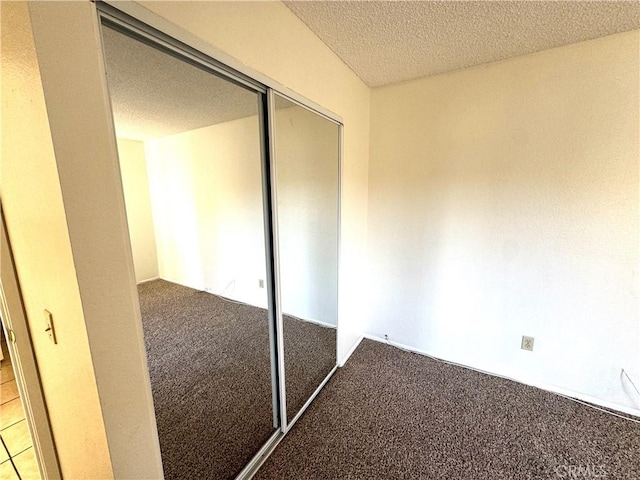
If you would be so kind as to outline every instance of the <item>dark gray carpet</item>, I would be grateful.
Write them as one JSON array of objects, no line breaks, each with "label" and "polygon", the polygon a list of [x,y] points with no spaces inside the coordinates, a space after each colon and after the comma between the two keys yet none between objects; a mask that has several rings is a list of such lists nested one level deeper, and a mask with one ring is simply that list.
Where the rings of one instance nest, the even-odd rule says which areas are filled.
[{"label": "dark gray carpet", "polygon": [[284,349],[287,417],[291,421],[320,384],[330,372],[336,364],[336,330],[311,323],[298,320],[284,315]]},{"label": "dark gray carpet", "polygon": [[443,363],[366,339],[345,366],[339,370],[257,473],[255,479],[398,479],[503,480],[577,478],[640,479],[640,424],[628,422],[542,390]]},{"label": "dark gray carpet", "polygon": [[[166,479],[219,479],[234,478],[274,431],[272,420],[271,380],[267,315],[265,310],[248,305],[229,302],[213,295],[160,280],[139,284],[139,294],[151,382],[164,470]],[[335,364],[335,330],[285,317],[284,326],[286,375],[289,390],[287,395],[293,405],[301,405]]]}]

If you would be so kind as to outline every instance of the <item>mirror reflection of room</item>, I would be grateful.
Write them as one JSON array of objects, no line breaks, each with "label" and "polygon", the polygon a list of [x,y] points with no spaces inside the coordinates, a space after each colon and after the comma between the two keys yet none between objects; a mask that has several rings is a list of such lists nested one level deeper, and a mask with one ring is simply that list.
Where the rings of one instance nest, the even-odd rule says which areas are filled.
[{"label": "mirror reflection of room", "polygon": [[279,426],[274,415],[263,208],[261,135],[258,112],[259,94],[244,88],[106,26],[103,31],[108,83],[114,116],[123,187],[164,472],[167,479],[188,478],[234,478]]},{"label": "mirror reflection of room", "polygon": [[310,397],[336,365],[336,348],[338,281],[339,143],[339,126],[323,117],[276,94],[275,133],[277,214],[280,268],[281,307],[283,314],[284,357],[285,369],[287,420],[291,422]]}]

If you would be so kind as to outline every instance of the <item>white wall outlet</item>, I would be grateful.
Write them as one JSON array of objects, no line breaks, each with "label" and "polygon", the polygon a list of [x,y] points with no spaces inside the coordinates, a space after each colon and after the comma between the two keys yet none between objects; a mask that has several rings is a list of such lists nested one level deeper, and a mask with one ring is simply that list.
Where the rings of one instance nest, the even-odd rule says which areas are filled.
[{"label": "white wall outlet", "polygon": [[264,286],[264,279],[260,279],[258,280],[259,288],[264,288],[265,284]]},{"label": "white wall outlet", "polygon": [[534,347],[534,337],[526,336],[522,336],[521,347],[521,349],[529,351],[533,351]]}]

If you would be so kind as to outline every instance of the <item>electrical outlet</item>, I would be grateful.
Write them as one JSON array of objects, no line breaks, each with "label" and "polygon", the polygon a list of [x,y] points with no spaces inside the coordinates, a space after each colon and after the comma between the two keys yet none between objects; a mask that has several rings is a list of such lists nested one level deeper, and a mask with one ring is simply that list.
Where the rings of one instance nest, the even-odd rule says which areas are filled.
[{"label": "electrical outlet", "polygon": [[534,337],[526,336],[522,336],[521,347],[521,349],[529,351],[533,351],[534,347]]},{"label": "electrical outlet", "polygon": [[258,284],[259,284],[259,288],[264,288],[264,279],[259,279]]},{"label": "electrical outlet", "polygon": [[389,341],[389,336],[390,335],[386,334],[384,336],[385,341],[389,342],[387,341]]}]

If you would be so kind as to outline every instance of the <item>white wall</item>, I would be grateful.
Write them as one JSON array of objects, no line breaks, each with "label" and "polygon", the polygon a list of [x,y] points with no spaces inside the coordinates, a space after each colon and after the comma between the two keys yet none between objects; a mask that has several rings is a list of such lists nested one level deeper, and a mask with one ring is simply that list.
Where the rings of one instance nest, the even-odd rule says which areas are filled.
[{"label": "white wall", "polygon": [[158,250],[159,273],[161,278],[194,288],[209,291],[265,308],[267,304],[266,288],[259,288],[259,279],[266,279],[260,143],[258,117],[256,116],[202,128],[145,142],[153,214]]},{"label": "white wall", "polygon": [[151,207],[146,162],[143,142],[119,138],[117,142],[120,167],[129,230],[136,278],[137,282],[158,278],[157,254]]},{"label": "white wall", "polygon": [[[639,248],[639,31],[634,31],[468,69],[372,90],[369,227],[370,297],[372,304],[369,332],[449,359],[536,383],[559,387],[623,406],[640,408],[640,398],[620,375],[622,367],[640,383]],[[519,349],[522,334],[536,337],[534,352]]]}]

